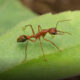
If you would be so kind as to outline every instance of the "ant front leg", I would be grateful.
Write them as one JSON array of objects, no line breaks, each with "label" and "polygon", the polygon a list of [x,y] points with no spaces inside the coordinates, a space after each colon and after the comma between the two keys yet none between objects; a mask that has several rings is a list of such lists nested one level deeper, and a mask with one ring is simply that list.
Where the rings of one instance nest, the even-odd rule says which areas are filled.
[{"label": "ant front leg", "polygon": [[34,29],[33,28],[31,24],[29,25],[25,25],[23,28],[24,31],[26,28],[26,27],[30,26],[30,27],[32,31],[33,35],[35,35]]},{"label": "ant front leg", "polygon": [[51,43],[53,45],[60,51],[61,51],[56,45],[56,44],[49,40],[43,37],[44,40]]}]

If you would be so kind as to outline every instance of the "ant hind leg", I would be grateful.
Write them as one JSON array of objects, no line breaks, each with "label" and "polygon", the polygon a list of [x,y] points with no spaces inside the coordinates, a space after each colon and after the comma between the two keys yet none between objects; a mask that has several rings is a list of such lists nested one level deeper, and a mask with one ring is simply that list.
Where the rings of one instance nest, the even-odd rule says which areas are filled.
[{"label": "ant hind leg", "polygon": [[42,30],[40,25],[38,25],[38,32],[40,32]]},{"label": "ant hind leg", "polygon": [[32,31],[33,35],[35,35],[34,29],[33,28],[31,24],[29,25],[25,25],[23,28],[23,32],[26,28],[26,27],[30,26],[30,27]]},{"label": "ant hind leg", "polygon": [[27,57],[27,53],[28,41],[27,42],[25,48],[25,57],[23,61],[21,62],[24,63],[26,61]]}]

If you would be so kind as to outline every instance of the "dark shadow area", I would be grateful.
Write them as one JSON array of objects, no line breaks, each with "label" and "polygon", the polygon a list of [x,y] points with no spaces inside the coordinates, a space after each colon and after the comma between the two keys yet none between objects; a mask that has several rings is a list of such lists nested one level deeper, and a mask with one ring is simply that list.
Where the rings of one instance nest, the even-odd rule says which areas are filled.
[{"label": "dark shadow area", "polygon": [[80,80],[80,76],[76,76],[72,77],[64,79],[62,80]]},{"label": "dark shadow area", "polygon": [[76,10],[80,10],[80,0],[21,0],[22,3],[26,6],[30,8],[35,12],[39,14],[42,14],[50,12],[53,13],[57,13],[70,10],[72,11]]}]

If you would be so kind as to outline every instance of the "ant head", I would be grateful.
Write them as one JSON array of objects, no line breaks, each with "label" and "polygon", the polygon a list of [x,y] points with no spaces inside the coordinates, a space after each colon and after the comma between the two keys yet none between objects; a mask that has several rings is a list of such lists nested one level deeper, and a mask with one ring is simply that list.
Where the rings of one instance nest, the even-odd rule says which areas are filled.
[{"label": "ant head", "polygon": [[64,35],[64,33],[68,33],[66,34],[71,35],[71,33],[67,32],[65,32],[58,30],[55,28],[50,28],[48,32],[50,33],[48,34],[55,35]]},{"label": "ant head", "polygon": [[25,42],[27,40],[27,36],[23,35],[22,35],[18,37],[17,42]]},{"label": "ant head", "polygon": [[68,21],[72,20],[70,19],[66,20],[63,20],[59,21],[56,23],[56,27],[54,28],[50,28],[48,32],[49,32],[49,34],[53,35],[57,35],[60,34],[58,35],[62,34],[61,35],[65,33],[70,34],[68,35],[72,35],[70,33],[57,30],[57,27],[60,22]]},{"label": "ant head", "polygon": [[58,34],[57,33],[57,32],[56,28],[50,28],[49,30],[49,34],[54,35]]}]

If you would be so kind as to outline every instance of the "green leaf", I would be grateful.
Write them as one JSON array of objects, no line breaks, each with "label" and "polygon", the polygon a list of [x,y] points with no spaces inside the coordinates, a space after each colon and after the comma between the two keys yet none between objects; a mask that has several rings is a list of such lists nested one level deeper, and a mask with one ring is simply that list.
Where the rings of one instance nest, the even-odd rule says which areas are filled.
[{"label": "green leaf", "polygon": [[[0,38],[0,72],[3,72],[0,75],[1,79],[12,79],[10,80],[19,79],[29,79],[27,78],[36,79],[40,79],[38,78],[45,79],[49,79],[49,80],[53,78],[54,80],[56,79],[60,79],[68,77],[75,75],[79,75],[80,73],[80,36],[80,11],[75,11],[77,12],[67,12],[61,13],[56,15],[48,14],[38,17],[32,19],[27,21],[25,21],[19,24],[9,32]],[[62,20],[66,20],[68,19],[72,19],[71,21],[67,21],[59,23],[58,28],[58,30],[65,31],[63,32],[68,32],[72,34],[72,36],[68,35],[69,34],[59,35],[55,35],[54,39],[48,34],[47,33],[46,38],[54,42],[62,51],[63,52],[60,52],[51,44],[45,41],[41,38],[43,45],[44,50],[47,60],[47,62],[44,62],[43,59],[42,53],[39,40],[38,40],[35,42],[34,43],[30,42],[29,43],[27,54],[27,63],[26,61],[23,65],[22,62],[24,60],[25,54],[25,47],[26,43],[17,43],[17,41],[16,41],[19,36],[23,34],[30,35],[32,35],[32,32],[30,28],[27,28],[25,34],[22,30],[22,27],[28,24],[32,24],[34,29],[37,34],[38,30],[38,25],[40,24],[43,30],[44,29],[50,28],[55,26],[57,22],[58,21]],[[6,71],[7,69],[9,71]],[[12,68],[13,67],[15,68]]]},{"label": "green leaf", "polygon": [[0,0],[0,35],[1,35],[6,32],[17,24],[24,20],[26,20],[35,16],[37,15],[35,14],[29,10],[24,7],[21,3],[20,0]]}]

